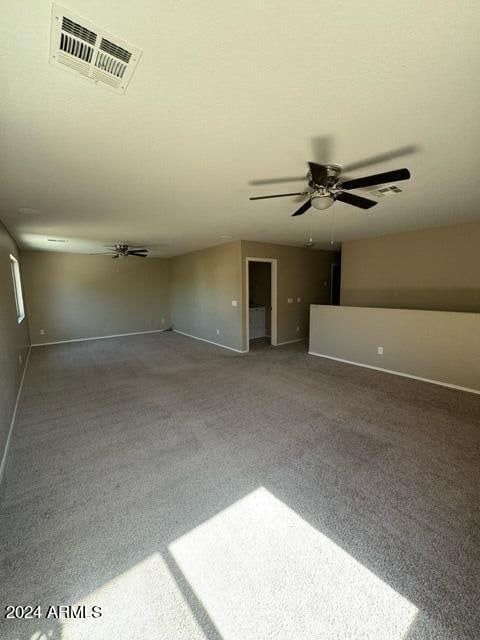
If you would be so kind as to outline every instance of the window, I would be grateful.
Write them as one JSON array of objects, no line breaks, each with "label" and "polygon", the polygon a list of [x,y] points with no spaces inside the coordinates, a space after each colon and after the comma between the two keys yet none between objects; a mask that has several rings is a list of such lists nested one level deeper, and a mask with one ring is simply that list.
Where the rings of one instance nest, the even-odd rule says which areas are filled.
[{"label": "window", "polygon": [[10,255],[11,268],[15,297],[17,313],[17,317],[18,323],[21,323],[25,316],[25,314],[23,298],[21,282],[19,265],[18,261],[14,256]]}]

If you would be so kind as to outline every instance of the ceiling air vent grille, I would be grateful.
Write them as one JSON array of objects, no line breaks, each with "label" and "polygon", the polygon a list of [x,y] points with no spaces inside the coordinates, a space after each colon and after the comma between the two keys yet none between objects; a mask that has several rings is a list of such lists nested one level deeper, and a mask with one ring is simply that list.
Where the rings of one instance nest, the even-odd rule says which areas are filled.
[{"label": "ceiling air vent grille", "polygon": [[65,52],[86,62],[90,63],[93,55],[94,48],[64,33],[61,33],[60,46],[60,50]]},{"label": "ceiling air vent grille", "polygon": [[98,52],[96,57],[95,66],[100,69],[105,71],[114,76],[118,78],[122,78],[126,70],[127,66],[118,60],[107,55],[101,52]]},{"label": "ceiling air vent grille", "polygon": [[72,35],[81,39],[90,44],[95,45],[96,41],[96,33],[95,33],[76,23],[63,15],[62,22],[62,30]]},{"label": "ceiling air vent grille", "polygon": [[103,37],[101,42],[100,49],[123,61],[127,63],[130,61],[131,56],[131,52],[128,51],[110,42]]},{"label": "ceiling air vent grille", "polygon": [[402,192],[402,189],[395,185],[390,185],[392,186],[387,186],[368,191],[369,195],[375,196],[376,197],[380,197],[393,195]]},{"label": "ceiling air vent grille", "polygon": [[142,54],[139,49],[130,45],[102,29],[75,15],[59,5],[54,4],[52,14],[50,62],[74,73],[79,73],[92,81],[114,89],[118,92],[124,93]]}]

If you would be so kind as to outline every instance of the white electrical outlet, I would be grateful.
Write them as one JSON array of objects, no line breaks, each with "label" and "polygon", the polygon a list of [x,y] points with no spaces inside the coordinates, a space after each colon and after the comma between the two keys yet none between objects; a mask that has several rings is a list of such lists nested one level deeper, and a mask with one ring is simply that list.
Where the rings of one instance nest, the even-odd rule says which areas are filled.
[{"label": "white electrical outlet", "polygon": [[299,332],[300,328],[301,327],[297,326],[296,331]]},{"label": "white electrical outlet", "polygon": [[162,324],[166,323],[165,322],[165,320],[163,317],[161,320]]},{"label": "white electrical outlet", "polygon": [[233,308],[234,307],[237,307],[238,305],[238,301],[236,300],[232,300],[231,304]]},{"label": "white electrical outlet", "polygon": [[44,329],[40,329],[39,333],[41,334],[39,335],[45,335],[45,331]]},{"label": "white electrical outlet", "polygon": [[300,303],[301,301],[301,297],[297,297],[297,303]]},{"label": "white electrical outlet", "polygon": [[219,335],[220,334],[220,330],[218,329],[216,329],[216,334]]},{"label": "white electrical outlet", "polygon": [[384,354],[384,350],[383,346],[378,346],[377,349],[377,353],[378,355],[382,355]]},{"label": "white electrical outlet", "polygon": [[287,301],[288,304],[292,304],[293,302],[293,298],[288,298]]}]

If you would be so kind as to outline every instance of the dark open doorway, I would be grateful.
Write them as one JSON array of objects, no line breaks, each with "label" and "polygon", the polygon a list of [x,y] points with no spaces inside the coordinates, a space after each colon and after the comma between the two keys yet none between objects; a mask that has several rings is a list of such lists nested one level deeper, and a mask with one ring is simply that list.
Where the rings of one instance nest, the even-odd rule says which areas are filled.
[{"label": "dark open doorway", "polygon": [[248,268],[249,272],[248,283],[249,325],[249,340],[250,344],[271,344],[272,279],[272,266],[270,262],[262,261],[248,261]]},{"label": "dark open doorway", "polygon": [[331,268],[331,301],[330,301],[332,305],[340,305],[340,291],[341,273],[341,269],[340,258],[337,263],[332,263]]}]

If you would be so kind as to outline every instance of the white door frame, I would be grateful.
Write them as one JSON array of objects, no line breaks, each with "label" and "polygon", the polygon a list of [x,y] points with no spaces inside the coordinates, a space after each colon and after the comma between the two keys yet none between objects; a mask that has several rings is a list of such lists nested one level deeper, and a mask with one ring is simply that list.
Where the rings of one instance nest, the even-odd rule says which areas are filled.
[{"label": "white door frame", "polygon": [[246,337],[246,350],[249,351],[249,344],[250,340],[249,333],[249,262],[266,262],[271,263],[271,342],[272,346],[277,346],[277,259],[273,259],[253,257],[246,257],[246,281],[244,301],[245,313]]}]

